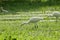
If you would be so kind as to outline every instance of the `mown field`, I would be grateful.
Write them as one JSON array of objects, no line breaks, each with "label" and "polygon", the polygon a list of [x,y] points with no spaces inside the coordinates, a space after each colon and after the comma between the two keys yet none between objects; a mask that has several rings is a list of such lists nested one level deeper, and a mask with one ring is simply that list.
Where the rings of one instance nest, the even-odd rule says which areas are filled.
[{"label": "mown field", "polygon": [[[6,15],[4,16],[4,15],[0,15],[0,40],[5,40],[6,39],[6,40],[60,40],[60,21],[58,21],[57,23],[55,21],[48,21],[49,19],[46,18],[47,21],[43,21],[41,22],[40,20],[37,24],[38,24],[38,28],[36,28],[34,27],[34,24],[26,24],[26,25],[21,26],[21,24],[23,21],[27,21],[31,17],[32,14],[30,15],[30,14],[29,15],[26,14],[24,16],[22,16],[23,15],[23,13],[22,14],[20,14],[21,16],[18,15],[17,16],[14,16],[12,15],[12,16],[8,16],[8,15],[7,16]],[[39,14],[33,14],[33,16],[39,15]],[[9,18],[12,18],[12,19],[9,19]],[[13,19],[13,18],[16,18],[16,19]],[[24,20],[24,19],[27,19],[27,20]],[[54,20],[56,20],[54,19]],[[12,36],[10,37],[10,36]],[[4,18],[5,18],[5,19]],[[19,19],[20,18],[20,19]],[[4,19],[4,20],[3,19]]]},{"label": "mown field", "polygon": [[[60,22],[56,23],[57,22],[51,22],[47,21],[43,22],[38,22],[38,28],[36,28],[35,29],[34,24],[28,24],[21,26],[20,26],[22,22],[22,20],[20,21],[0,21],[0,40],[5,40],[3,39],[10,40],[14,40],[12,39],[21,40],[60,40]],[[11,38],[8,37],[11,36]]]},{"label": "mown field", "polygon": [[[42,13],[41,14],[45,14],[45,11],[60,11],[60,5],[57,6],[55,4],[54,6],[51,6],[50,5],[48,6],[47,4],[45,7],[44,5],[39,5],[39,4],[27,4],[27,3],[25,5],[24,4],[22,4],[21,3],[19,4],[19,3],[17,3],[18,5],[16,5],[16,3],[13,4],[11,3],[10,4],[4,4],[4,6],[6,8],[6,10],[8,10],[8,13],[5,13],[5,12],[0,12],[0,40],[60,40],[60,20],[57,23],[55,21],[48,21],[48,20],[55,20],[55,18],[49,18],[49,17],[45,16],[46,18],[44,20],[47,20],[47,21],[42,21],[42,22],[40,21],[37,23],[38,24],[38,28],[33,27],[35,26],[34,24],[26,24],[26,25],[21,26],[21,23],[28,20],[30,17],[37,17],[38,16],[39,17],[40,13],[34,13],[34,12],[39,12],[42,11]],[[26,13],[26,12],[33,12],[33,13]],[[24,12],[24,13],[20,13],[20,12]],[[59,19],[60,19],[60,18]]]}]

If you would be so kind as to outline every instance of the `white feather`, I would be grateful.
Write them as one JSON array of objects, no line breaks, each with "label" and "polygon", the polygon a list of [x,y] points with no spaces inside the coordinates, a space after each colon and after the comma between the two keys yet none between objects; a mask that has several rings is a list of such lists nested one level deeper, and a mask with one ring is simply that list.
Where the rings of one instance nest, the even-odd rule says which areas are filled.
[{"label": "white feather", "polygon": [[39,21],[44,19],[45,18],[37,17],[31,17],[28,21],[21,24],[22,25],[30,23],[37,23]]},{"label": "white feather", "polygon": [[9,12],[2,7],[1,8],[1,11],[3,12],[7,12],[5,13]]}]

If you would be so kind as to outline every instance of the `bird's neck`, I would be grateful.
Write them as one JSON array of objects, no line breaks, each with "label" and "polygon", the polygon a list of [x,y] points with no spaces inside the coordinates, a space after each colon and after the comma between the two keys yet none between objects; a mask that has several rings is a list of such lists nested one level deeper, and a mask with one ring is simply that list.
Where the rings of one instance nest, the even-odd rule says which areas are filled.
[{"label": "bird's neck", "polygon": [[5,10],[3,9],[1,8],[1,10]]},{"label": "bird's neck", "polygon": [[4,10],[4,8],[1,8],[1,10]]}]

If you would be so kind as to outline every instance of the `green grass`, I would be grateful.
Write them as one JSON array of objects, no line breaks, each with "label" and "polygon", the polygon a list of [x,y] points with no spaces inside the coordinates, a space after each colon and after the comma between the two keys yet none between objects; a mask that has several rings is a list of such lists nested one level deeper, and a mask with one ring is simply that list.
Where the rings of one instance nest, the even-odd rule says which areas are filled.
[{"label": "green grass", "polygon": [[10,39],[15,38],[18,40],[59,40],[60,38],[60,22],[57,23],[53,22],[48,22],[50,21],[44,22],[38,22],[38,26],[40,26],[36,29],[34,26],[34,24],[28,24],[21,26],[20,26],[22,22],[23,21],[0,21],[0,40],[3,40],[5,38],[8,40],[9,39],[9,35],[11,35],[13,37]]},{"label": "green grass", "polygon": [[[0,11],[0,14],[19,14],[15,12],[26,12],[39,11],[43,11],[50,10],[54,11],[55,10],[60,11],[60,5],[51,5],[50,7],[48,3],[48,5],[46,4],[42,4],[44,5],[37,3],[27,3],[29,2],[25,3],[12,3],[14,2],[10,3],[6,2],[7,3],[3,4],[4,9],[8,10],[10,12],[8,13],[1,13]],[[50,8],[50,9],[49,10],[49,8]]]},{"label": "green grass", "polygon": [[[13,37],[11,39],[16,38],[17,40],[60,40],[60,21],[57,24],[56,22],[49,22],[49,21],[46,21],[46,22],[38,22],[38,28],[36,28],[34,27],[34,24],[26,24],[26,25],[20,26],[23,21],[27,21],[27,20],[11,20],[9,19],[9,20],[4,20],[2,21],[0,20],[0,40],[4,40],[5,37],[7,40],[9,40],[9,36]],[[32,11],[36,12],[36,11],[46,11],[46,10],[51,10],[51,11],[57,10],[60,11],[60,5],[57,6],[41,6],[36,4],[36,5],[29,5],[27,4],[25,5],[23,4],[23,5],[19,4],[18,5],[13,5],[11,4],[9,5],[7,4],[7,8],[6,5],[4,7],[6,7],[7,10],[9,11],[8,13],[0,13],[1,16],[0,16],[0,18],[9,18],[9,16],[6,17],[6,16],[3,16],[3,15],[10,15],[11,14],[15,15],[16,14],[20,15],[20,14],[23,15],[24,13],[16,13],[16,12],[32,12]],[[28,19],[28,18],[31,18],[27,16],[26,17],[22,17],[24,19],[24,18],[26,19],[26,18]],[[51,8],[51,9],[48,9],[48,8]],[[16,6],[16,7],[15,7]],[[54,8],[54,9],[53,8]],[[53,10],[52,10],[53,9]],[[29,13],[28,13],[29,14]],[[12,17],[13,17],[13,16]],[[14,18],[15,18],[15,17]],[[19,17],[20,18],[20,17]],[[52,18],[53,19],[53,18]]]}]

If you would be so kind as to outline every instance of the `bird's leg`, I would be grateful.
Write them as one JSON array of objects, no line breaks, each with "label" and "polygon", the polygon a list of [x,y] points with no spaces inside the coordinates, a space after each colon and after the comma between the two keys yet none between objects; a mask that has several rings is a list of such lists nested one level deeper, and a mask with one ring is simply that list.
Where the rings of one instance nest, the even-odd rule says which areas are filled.
[{"label": "bird's leg", "polygon": [[58,17],[56,17],[56,24],[58,21]]},{"label": "bird's leg", "polygon": [[39,25],[35,24],[35,28],[38,28],[38,26]]}]

